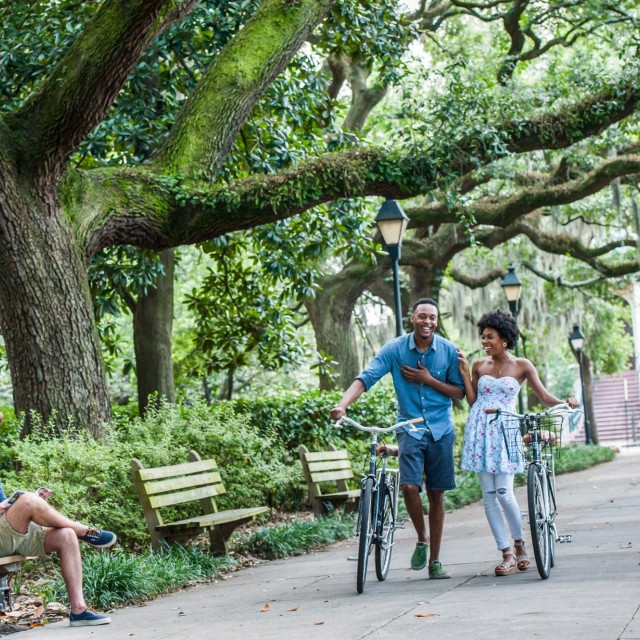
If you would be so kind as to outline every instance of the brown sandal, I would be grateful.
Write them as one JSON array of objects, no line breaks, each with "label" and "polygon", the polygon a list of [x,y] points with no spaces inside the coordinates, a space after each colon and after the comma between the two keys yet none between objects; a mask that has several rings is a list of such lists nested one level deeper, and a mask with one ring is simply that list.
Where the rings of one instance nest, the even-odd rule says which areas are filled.
[{"label": "brown sandal", "polygon": [[[503,553],[503,561],[499,565],[495,567],[495,576],[506,576],[511,575],[516,573],[517,568],[514,555],[511,551]],[[514,565],[510,564],[507,559],[510,557],[514,559]]]},{"label": "brown sandal", "polygon": [[516,555],[516,566],[518,571],[526,571],[530,567],[531,563],[529,558],[526,553],[525,544],[523,538],[519,541],[514,541],[514,547],[519,548],[525,551],[525,553]]}]

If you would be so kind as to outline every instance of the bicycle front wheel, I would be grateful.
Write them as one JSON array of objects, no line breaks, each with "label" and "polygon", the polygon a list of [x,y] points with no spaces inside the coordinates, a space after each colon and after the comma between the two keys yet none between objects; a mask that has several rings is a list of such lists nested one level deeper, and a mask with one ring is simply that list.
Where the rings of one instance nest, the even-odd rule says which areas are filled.
[{"label": "bicycle front wheel", "polygon": [[395,502],[394,479],[387,475],[379,505],[376,535],[375,558],[376,574],[379,581],[384,581],[387,577],[390,565],[396,525],[395,520]]},{"label": "bicycle front wheel", "polygon": [[557,510],[555,492],[555,474],[550,469],[547,474],[547,479],[548,501],[550,513],[549,536],[550,564],[550,568],[553,568],[555,564],[555,543],[558,536],[555,521]]},{"label": "bicycle front wheel", "polygon": [[538,572],[541,578],[546,580],[549,576],[551,565],[550,542],[550,530],[548,513],[545,504],[544,488],[545,484],[543,476],[545,472],[538,464],[534,463],[529,466],[528,473],[528,500],[529,518],[532,542]]},{"label": "bicycle front wheel", "polygon": [[373,538],[373,533],[372,518],[373,512],[374,478],[368,477],[363,481],[360,499],[359,510],[360,531],[357,568],[357,592],[362,594],[365,586],[369,555],[371,551],[371,547]]}]

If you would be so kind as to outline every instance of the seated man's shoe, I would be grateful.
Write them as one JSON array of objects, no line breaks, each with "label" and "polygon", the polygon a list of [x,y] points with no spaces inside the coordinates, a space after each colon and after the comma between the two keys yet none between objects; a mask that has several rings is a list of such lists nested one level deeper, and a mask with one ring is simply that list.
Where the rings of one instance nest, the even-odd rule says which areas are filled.
[{"label": "seated man's shoe", "polygon": [[414,570],[420,570],[424,569],[427,563],[427,558],[429,546],[428,543],[422,543],[418,542],[416,546],[411,558],[411,568]]},{"label": "seated man's shoe", "polygon": [[94,626],[108,624],[112,621],[110,618],[104,615],[93,612],[88,609],[79,614],[70,613],[70,626],[74,627],[81,626]]},{"label": "seated man's shoe", "polygon": [[429,579],[447,579],[451,578],[451,574],[445,570],[440,561],[434,561],[429,564]]},{"label": "seated man's shoe", "polygon": [[116,544],[117,538],[114,533],[101,529],[89,528],[86,534],[79,537],[79,539],[97,548],[106,548]]}]

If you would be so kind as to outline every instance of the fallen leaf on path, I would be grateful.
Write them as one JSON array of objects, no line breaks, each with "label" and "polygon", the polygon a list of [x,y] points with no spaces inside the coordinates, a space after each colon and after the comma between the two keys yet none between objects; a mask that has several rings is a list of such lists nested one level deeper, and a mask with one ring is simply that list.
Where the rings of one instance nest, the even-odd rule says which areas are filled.
[{"label": "fallen leaf on path", "polygon": [[323,625],[324,623],[324,621],[318,621],[314,622],[314,625]]},{"label": "fallen leaf on path", "polygon": [[423,618],[430,617],[437,617],[438,614],[428,613],[419,613],[414,616]]},{"label": "fallen leaf on path", "polygon": [[261,610],[261,612],[266,612],[270,611],[270,605],[267,603],[266,602]]},{"label": "fallen leaf on path", "polygon": [[298,607],[294,608],[292,608],[287,611],[294,612],[298,610]]}]

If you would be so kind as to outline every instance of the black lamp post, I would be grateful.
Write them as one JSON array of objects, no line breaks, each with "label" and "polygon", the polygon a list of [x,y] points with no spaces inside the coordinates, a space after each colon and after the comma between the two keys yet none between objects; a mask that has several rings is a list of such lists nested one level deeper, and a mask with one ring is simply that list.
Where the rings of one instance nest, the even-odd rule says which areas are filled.
[{"label": "black lamp post", "polygon": [[392,263],[394,286],[394,293],[396,312],[396,332],[397,336],[403,335],[401,303],[398,264],[400,257],[402,240],[409,221],[409,219],[400,206],[395,200],[387,199],[380,208],[375,220],[383,239],[387,251],[391,259]]},{"label": "black lamp post", "polygon": [[[515,267],[512,263],[508,268],[508,272],[504,277],[501,284],[506,298],[508,302],[511,313],[517,323],[518,307],[518,302],[522,288],[522,284],[515,272]],[[520,414],[524,413],[524,404],[521,390],[518,395],[518,405]],[[519,353],[518,340],[516,340],[515,349],[515,355],[519,358]]]},{"label": "black lamp post", "polygon": [[584,411],[585,440],[585,444],[591,444],[590,429],[589,421],[586,403],[586,399],[584,382],[583,363],[583,356],[582,356],[585,339],[584,335],[580,331],[579,325],[575,323],[572,331],[569,337],[570,344],[574,350],[578,355],[581,386],[582,400]]}]

